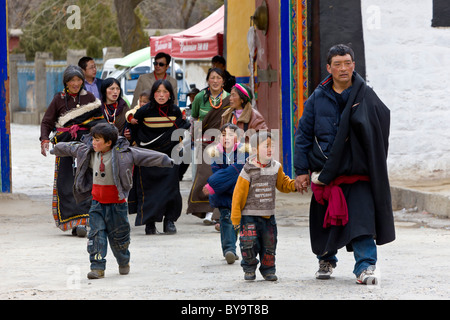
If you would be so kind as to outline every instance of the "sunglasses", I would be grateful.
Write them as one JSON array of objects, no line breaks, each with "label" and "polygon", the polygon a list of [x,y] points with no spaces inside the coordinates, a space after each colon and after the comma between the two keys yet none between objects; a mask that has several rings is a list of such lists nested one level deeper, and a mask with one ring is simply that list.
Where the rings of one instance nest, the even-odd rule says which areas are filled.
[{"label": "sunglasses", "polygon": [[155,62],[157,61],[153,62],[154,67],[155,66],[159,66],[158,65],[161,67],[163,67],[167,65],[168,64],[165,64],[161,62]]}]

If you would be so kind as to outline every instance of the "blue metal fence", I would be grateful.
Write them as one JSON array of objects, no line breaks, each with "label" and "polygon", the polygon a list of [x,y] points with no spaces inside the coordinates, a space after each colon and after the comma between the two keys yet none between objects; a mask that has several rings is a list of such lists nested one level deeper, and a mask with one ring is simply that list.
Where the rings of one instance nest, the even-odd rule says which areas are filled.
[{"label": "blue metal fence", "polygon": [[46,83],[47,81],[46,105],[48,106],[52,100],[55,94],[63,90],[63,73],[67,66],[66,61],[47,61],[46,64]]},{"label": "blue metal fence", "polygon": [[[35,66],[34,62],[17,62],[17,73],[19,97],[19,111],[34,111],[36,107],[35,96]],[[46,105],[48,106],[51,102],[55,94],[63,90],[63,75],[64,71],[67,67],[66,61],[46,61]],[[97,71],[97,77],[100,77],[102,69],[101,69],[103,62],[95,60],[97,65],[100,66],[99,71]]]},{"label": "blue metal fence", "polygon": [[17,73],[19,96],[19,111],[30,111],[35,110],[36,106],[34,98],[35,96],[34,92],[35,88],[35,74],[34,63],[24,62],[18,62],[17,65],[18,75]]}]

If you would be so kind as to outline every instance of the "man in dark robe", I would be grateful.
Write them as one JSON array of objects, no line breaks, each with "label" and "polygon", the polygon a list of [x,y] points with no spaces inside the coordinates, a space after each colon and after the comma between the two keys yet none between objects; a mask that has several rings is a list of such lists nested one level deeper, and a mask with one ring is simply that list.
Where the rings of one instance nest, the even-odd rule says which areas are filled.
[{"label": "man in dark robe", "polygon": [[312,250],[319,260],[319,269],[316,274],[317,279],[329,279],[337,261],[336,254],[338,249],[346,246],[348,250],[354,252],[355,264],[353,272],[359,284],[376,284],[375,266],[377,261],[377,245],[388,243],[395,239],[395,233],[387,168],[388,143],[390,120],[390,111],[377,96],[373,90],[367,86],[362,77],[354,71],[355,63],[352,49],[344,45],[335,45],[328,52],[327,69],[330,74],[315,90],[307,101],[296,133],[294,163],[296,175],[296,189],[303,194],[310,183],[314,194],[311,200],[310,211],[310,235]]}]

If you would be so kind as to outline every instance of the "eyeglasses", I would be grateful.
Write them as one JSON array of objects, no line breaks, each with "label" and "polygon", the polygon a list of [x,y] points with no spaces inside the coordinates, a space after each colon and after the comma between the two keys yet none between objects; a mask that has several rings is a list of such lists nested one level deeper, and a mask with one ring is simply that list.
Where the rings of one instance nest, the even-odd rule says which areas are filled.
[{"label": "eyeglasses", "polygon": [[161,62],[155,62],[157,61],[153,62],[154,67],[155,66],[159,66],[158,65],[161,67],[163,67],[167,65],[168,64],[165,64]]}]

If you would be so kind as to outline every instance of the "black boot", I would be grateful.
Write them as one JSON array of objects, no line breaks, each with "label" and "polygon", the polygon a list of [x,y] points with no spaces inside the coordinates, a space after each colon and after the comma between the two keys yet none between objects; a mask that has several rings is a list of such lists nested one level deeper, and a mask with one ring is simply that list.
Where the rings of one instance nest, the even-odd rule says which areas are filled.
[{"label": "black boot", "polygon": [[163,230],[165,234],[175,234],[177,231],[174,222],[169,220],[164,220],[164,223]]},{"label": "black boot", "polygon": [[72,235],[75,236],[82,237],[82,238],[86,237],[87,233],[87,229],[86,226],[82,225],[79,225],[72,229]]},{"label": "black boot", "polygon": [[156,230],[155,222],[150,222],[146,224],[145,230],[145,234],[148,235],[153,235],[158,233],[157,228]]}]

